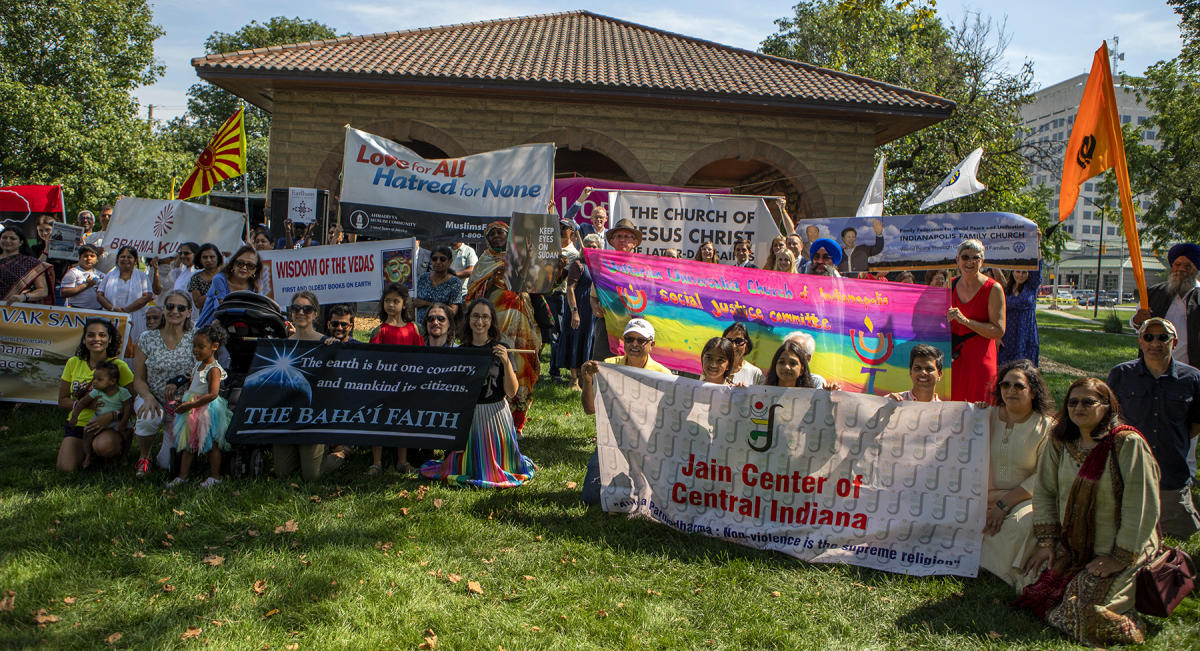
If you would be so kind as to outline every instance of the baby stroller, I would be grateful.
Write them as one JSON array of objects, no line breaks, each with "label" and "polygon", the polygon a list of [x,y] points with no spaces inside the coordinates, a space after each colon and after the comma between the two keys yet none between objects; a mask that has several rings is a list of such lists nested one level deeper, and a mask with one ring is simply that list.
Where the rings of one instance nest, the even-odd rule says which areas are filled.
[{"label": "baby stroller", "polygon": [[[253,360],[258,338],[287,338],[285,315],[276,302],[270,298],[251,291],[236,291],[227,295],[215,312],[215,320],[227,333],[226,349],[229,355],[228,378],[222,386],[222,392],[231,409],[235,409],[241,395],[242,387]],[[225,473],[233,477],[256,477],[263,473],[265,445],[232,444],[230,452],[223,457]]]}]

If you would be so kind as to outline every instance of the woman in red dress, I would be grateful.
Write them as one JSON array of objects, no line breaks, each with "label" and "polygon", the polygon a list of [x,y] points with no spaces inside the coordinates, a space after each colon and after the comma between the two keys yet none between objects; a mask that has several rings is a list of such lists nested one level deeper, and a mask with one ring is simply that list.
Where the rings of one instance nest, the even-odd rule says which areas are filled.
[{"label": "woman in red dress", "polygon": [[983,274],[984,246],[978,239],[964,240],[958,248],[956,259],[959,274],[951,284],[952,304],[946,316],[951,325],[953,361],[952,365],[951,400],[990,403],[992,398],[989,388],[994,384],[997,371],[997,341],[1004,336],[1006,314],[1003,288],[999,283]]}]

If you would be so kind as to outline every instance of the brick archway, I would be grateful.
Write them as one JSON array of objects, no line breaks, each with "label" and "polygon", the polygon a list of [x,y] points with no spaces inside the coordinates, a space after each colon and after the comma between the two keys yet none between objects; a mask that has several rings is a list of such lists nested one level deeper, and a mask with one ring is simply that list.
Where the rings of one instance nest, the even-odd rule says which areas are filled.
[{"label": "brick archway", "polygon": [[793,214],[793,218],[828,218],[828,209],[822,192],[813,175],[797,157],[780,147],[763,141],[746,138],[735,138],[712,144],[696,152],[679,167],[666,184],[676,186],[686,186],[699,170],[712,163],[727,159],[760,161],[776,168],[785,178],[787,183],[795,187],[799,192],[800,214]]},{"label": "brick archway", "polygon": [[[429,144],[443,152],[447,158],[455,158],[467,155],[466,149],[455,139],[446,132],[423,122],[407,119],[389,119],[364,124],[361,130],[403,143],[417,141]],[[340,190],[339,176],[344,156],[344,145],[340,143],[332,148],[325,158],[314,180],[315,187],[329,190],[332,197],[336,197]]]},{"label": "brick archway", "polygon": [[631,150],[619,141],[599,131],[580,127],[561,127],[539,132],[529,137],[525,142],[554,142],[557,148],[564,147],[572,151],[587,149],[602,154],[618,165],[633,182],[644,183],[652,183],[649,172]]}]

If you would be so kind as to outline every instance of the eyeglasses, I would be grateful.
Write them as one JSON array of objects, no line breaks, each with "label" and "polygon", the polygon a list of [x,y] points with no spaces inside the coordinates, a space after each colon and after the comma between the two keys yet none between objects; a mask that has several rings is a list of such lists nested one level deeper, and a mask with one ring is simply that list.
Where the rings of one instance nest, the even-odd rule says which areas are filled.
[{"label": "eyeglasses", "polygon": [[978,255],[964,254],[959,257],[960,260],[964,261],[977,261],[982,259],[982,256]]},{"label": "eyeglasses", "polygon": [[251,262],[243,260],[238,260],[234,262],[234,267],[245,270],[253,270],[257,266],[257,262]]},{"label": "eyeglasses", "polygon": [[190,310],[189,306],[185,304],[172,303],[168,303],[164,305],[164,311],[169,312],[177,312],[184,313]]},{"label": "eyeglasses", "polygon": [[302,313],[307,315],[312,314],[316,311],[317,308],[311,305],[289,305],[289,311],[293,313]]},{"label": "eyeglasses", "polygon": [[430,315],[425,318],[426,322],[443,322],[447,321],[447,317],[440,315]]},{"label": "eyeglasses", "polygon": [[327,322],[331,328],[337,328],[339,329],[352,327],[352,323],[348,321],[331,321]]},{"label": "eyeglasses", "polygon": [[1145,333],[1141,335],[1142,340],[1149,343],[1156,340],[1164,343],[1170,341],[1173,337],[1166,333],[1159,334]]},{"label": "eyeglasses", "polygon": [[740,338],[726,338],[735,346],[739,346],[739,347],[747,345],[748,340],[744,338],[738,337]]},{"label": "eyeglasses", "polygon": [[470,320],[475,321],[491,321],[491,314],[484,314],[470,314]]},{"label": "eyeglasses", "polygon": [[1067,401],[1068,408],[1073,409],[1080,407],[1082,407],[1090,409],[1102,404],[1106,405],[1107,404],[1099,400],[1091,398],[1083,398],[1079,399],[1073,398]]},{"label": "eyeglasses", "polygon": [[651,339],[636,337],[628,336],[623,338],[623,342],[627,345],[634,346],[643,347],[652,341]]},{"label": "eyeglasses", "polygon": [[999,385],[1002,390],[1007,390],[1012,389],[1018,391],[1023,391],[1029,388],[1026,384],[1003,381]]}]

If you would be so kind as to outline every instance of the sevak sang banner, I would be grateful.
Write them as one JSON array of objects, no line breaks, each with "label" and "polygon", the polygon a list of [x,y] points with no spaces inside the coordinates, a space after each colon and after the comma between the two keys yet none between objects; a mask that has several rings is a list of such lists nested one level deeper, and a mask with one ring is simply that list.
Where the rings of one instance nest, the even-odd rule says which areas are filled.
[{"label": "sevak sang banner", "polygon": [[815,219],[798,221],[795,228],[804,242],[805,251],[816,238],[827,237],[839,243],[850,254],[845,256],[839,270],[842,274],[868,271],[925,270],[953,268],[958,245],[965,239],[977,239],[984,243],[986,265],[1009,269],[1037,270],[1040,256],[1040,235],[1036,223],[1022,216],[1010,213],[986,212]]},{"label": "sevak sang banner", "polygon": [[683,532],[715,537],[759,549],[775,550],[809,562],[844,563],[911,575],[977,576],[985,520],[988,467],[988,412],[961,402],[917,403],[842,392],[758,386],[734,388],[605,363],[598,372],[597,431],[603,509],[654,519]]},{"label": "sevak sang banner", "polygon": [[431,348],[354,343],[330,345],[307,341],[260,339],[231,425],[231,443],[269,443],[373,445],[436,449],[461,449],[465,447],[475,404],[494,356],[488,351],[453,348]]},{"label": "sevak sang banner", "polygon": [[911,347],[922,342],[939,348],[945,356],[944,375],[936,390],[943,399],[949,399],[951,376],[950,333],[946,318],[950,298],[949,289],[909,284],[786,273],[585,248],[584,254],[606,316],[610,347],[615,351],[622,350],[620,337],[630,317],[646,318],[657,330],[652,358],[675,370],[699,375],[701,350],[709,338],[718,336],[733,322],[745,323],[753,346],[745,359],[766,372],[775,351],[789,332],[802,331],[814,336],[817,351],[812,361],[812,372],[839,383],[844,390],[880,394],[910,390],[908,360]]},{"label": "sevak sang banner", "polygon": [[263,276],[268,295],[281,305],[289,305],[294,295],[302,291],[312,291],[322,304],[379,300],[383,290],[389,283],[398,282],[412,289],[414,238],[394,239],[259,252],[263,263]]},{"label": "sevak sang banner", "polygon": [[681,250],[683,258],[694,259],[696,251],[703,242],[712,241],[719,259],[730,264],[734,258],[733,245],[737,239],[751,241],[755,261],[760,266],[767,256],[771,240],[780,233],[762,196],[635,191],[622,190],[609,193],[610,227],[619,219],[629,218],[644,236],[636,252],[659,256],[664,249],[674,248]]},{"label": "sevak sang banner", "polygon": [[187,242],[216,244],[225,255],[230,255],[242,246],[246,223],[242,213],[197,203],[177,200],[161,200],[141,198],[122,198],[117,202],[104,239],[105,250],[113,254],[125,246],[133,246],[142,257],[154,258],[173,257],[180,245]]},{"label": "sevak sang banner", "polygon": [[100,318],[113,322],[125,343],[123,355],[132,368],[133,347],[128,340],[128,314],[26,304],[0,305],[0,400],[46,404],[56,404],[64,365],[76,352],[81,339],[85,322],[89,318]]},{"label": "sevak sang banner", "polygon": [[341,223],[346,233],[358,233],[377,238],[415,237],[424,243],[462,241],[477,247],[483,243],[483,230],[488,223],[497,220],[508,222],[513,212],[544,213],[553,199],[554,143],[530,144],[458,158],[434,160],[426,159],[398,143],[347,126],[340,199]]}]

